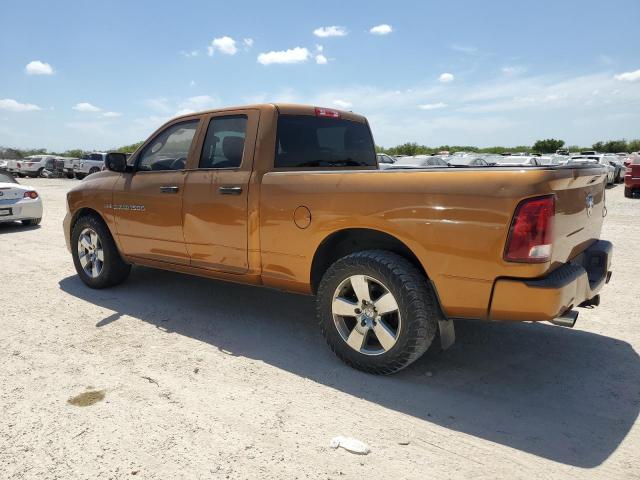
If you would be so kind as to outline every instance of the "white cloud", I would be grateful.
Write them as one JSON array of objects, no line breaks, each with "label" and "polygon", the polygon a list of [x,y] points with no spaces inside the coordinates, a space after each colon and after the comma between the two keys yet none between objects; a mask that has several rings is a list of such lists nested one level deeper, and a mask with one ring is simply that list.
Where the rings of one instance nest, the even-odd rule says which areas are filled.
[{"label": "white cloud", "polygon": [[38,106],[33,104],[25,103],[21,103],[13,99],[7,99],[0,99],[0,110],[4,110],[16,112],[36,111],[42,109]]},{"label": "white cloud", "polygon": [[324,49],[323,45],[317,44],[315,46],[317,52],[322,53]]},{"label": "white cloud", "polygon": [[640,80],[640,69],[637,70],[628,72],[627,72],[620,74],[614,76],[615,79],[620,81],[629,82],[635,82]]},{"label": "white cloud", "polygon": [[196,84],[197,83],[193,80],[191,80],[189,85],[192,87],[194,87]]},{"label": "white cloud", "polygon": [[109,111],[103,113],[102,116],[108,118],[114,118],[122,116],[122,114],[118,112]]},{"label": "white cloud", "polygon": [[81,112],[98,112],[102,110],[99,107],[95,106],[90,103],[86,102],[80,102],[73,106],[72,109]]},{"label": "white cloud", "polygon": [[228,36],[224,36],[222,37],[216,38],[212,41],[210,46],[208,46],[207,51],[208,55],[212,56],[216,50],[223,54],[230,55],[235,55],[238,50],[236,46],[236,41],[232,38]]},{"label": "white cloud", "polygon": [[443,83],[447,83],[453,81],[454,79],[454,75],[450,73],[444,72],[446,73],[442,73],[439,77],[439,81]]},{"label": "white cloud", "polygon": [[319,54],[315,56],[315,60],[317,64],[321,64],[321,65],[329,63],[328,62],[328,60],[323,54]]},{"label": "white cloud", "polygon": [[352,107],[352,103],[348,101],[339,99],[336,99],[332,102],[336,107],[345,109],[351,107]]},{"label": "white cloud", "polygon": [[390,34],[393,30],[391,26],[387,24],[381,24],[373,27],[369,30],[369,33],[376,35],[385,35]]},{"label": "white cloud", "polygon": [[255,41],[251,38],[244,38],[243,40],[243,44],[245,48],[246,52],[247,51],[253,46],[254,42]]},{"label": "white cloud", "polygon": [[513,76],[518,75],[525,72],[526,70],[524,67],[515,65],[517,66],[505,66],[501,68],[502,73],[508,76]]},{"label": "white cloud", "polygon": [[197,112],[195,111],[200,111],[214,108],[220,105],[220,100],[214,97],[207,95],[200,95],[187,98],[179,103],[178,108],[179,108],[175,115],[182,115]]},{"label": "white cloud", "polygon": [[191,51],[181,51],[180,54],[185,57],[188,58],[196,57],[200,54],[199,53],[197,50],[193,50]]},{"label": "white cloud", "polygon": [[447,106],[447,104],[443,102],[436,102],[438,103],[424,104],[418,105],[418,109],[419,108],[423,110],[434,110],[443,108]]},{"label": "white cloud", "polygon": [[25,68],[25,72],[30,75],[51,75],[54,73],[53,69],[50,64],[42,62],[38,60],[36,60],[28,63]]},{"label": "white cloud", "polygon": [[263,65],[278,64],[292,64],[304,62],[308,60],[310,56],[310,54],[307,48],[295,47],[295,48],[282,51],[272,51],[264,53],[260,53],[257,58],[258,62]]},{"label": "white cloud", "polygon": [[339,26],[330,26],[320,27],[314,30],[313,33],[315,36],[323,38],[328,37],[339,37],[346,36],[348,33],[345,27]]}]

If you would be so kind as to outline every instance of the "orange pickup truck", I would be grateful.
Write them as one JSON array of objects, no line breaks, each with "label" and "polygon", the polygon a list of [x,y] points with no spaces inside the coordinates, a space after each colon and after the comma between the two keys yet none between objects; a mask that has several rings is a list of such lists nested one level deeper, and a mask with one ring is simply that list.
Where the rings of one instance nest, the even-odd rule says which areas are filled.
[{"label": "orange pickup truck", "polygon": [[379,170],[368,120],[354,113],[303,105],[265,104],[200,112],[175,118],[160,128],[127,160],[123,154],[109,153],[106,171],[92,174],[68,193],[64,232],[79,277],[91,288],[104,288],[125,281],[133,264],[316,295],[318,321],[330,347],[345,363],[367,372],[385,374],[397,371],[418,358],[431,344],[446,349],[454,340],[454,319],[502,321],[546,321],[572,327],[577,317],[576,307],[598,305],[600,288],[609,280],[612,245],[599,239],[605,208],[606,171],[600,165],[457,167]]}]

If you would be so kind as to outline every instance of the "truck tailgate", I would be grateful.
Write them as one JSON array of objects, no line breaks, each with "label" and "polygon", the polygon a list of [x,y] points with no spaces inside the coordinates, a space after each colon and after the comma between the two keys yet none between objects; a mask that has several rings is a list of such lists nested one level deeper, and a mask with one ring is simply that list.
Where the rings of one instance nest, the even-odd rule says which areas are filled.
[{"label": "truck tailgate", "polygon": [[552,270],[574,258],[599,238],[606,211],[605,201],[606,197],[605,185],[606,181],[606,172],[591,168],[574,168],[569,170],[572,174],[566,177],[566,169],[557,169],[564,174],[548,183],[556,197],[556,212],[554,222],[554,241],[550,269]]}]

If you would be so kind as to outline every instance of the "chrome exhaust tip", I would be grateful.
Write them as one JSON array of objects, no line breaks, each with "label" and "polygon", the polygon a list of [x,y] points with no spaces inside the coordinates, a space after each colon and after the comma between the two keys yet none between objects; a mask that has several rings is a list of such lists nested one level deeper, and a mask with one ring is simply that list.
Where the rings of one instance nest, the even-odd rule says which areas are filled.
[{"label": "chrome exhaust tip", "polygon": [[573,328],[577,320],[579,313],[575,310],[567,310],[561,315],[550,321],[552,324],[569,328]]}]

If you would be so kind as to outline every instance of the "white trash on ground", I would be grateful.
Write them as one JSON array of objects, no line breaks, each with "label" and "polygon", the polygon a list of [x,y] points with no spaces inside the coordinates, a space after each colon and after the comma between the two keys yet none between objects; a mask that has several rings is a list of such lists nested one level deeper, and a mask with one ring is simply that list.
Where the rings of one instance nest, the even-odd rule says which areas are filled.
[{"label": "white trash on ground", "polygon": [[330,443],[330,447],[334,449],[341,447],[348,451],[352,453],[363,455],[369,454],[371,450],[369,446],[363,442],[354,438],[341,436],[337,436],[332,439]]}]

